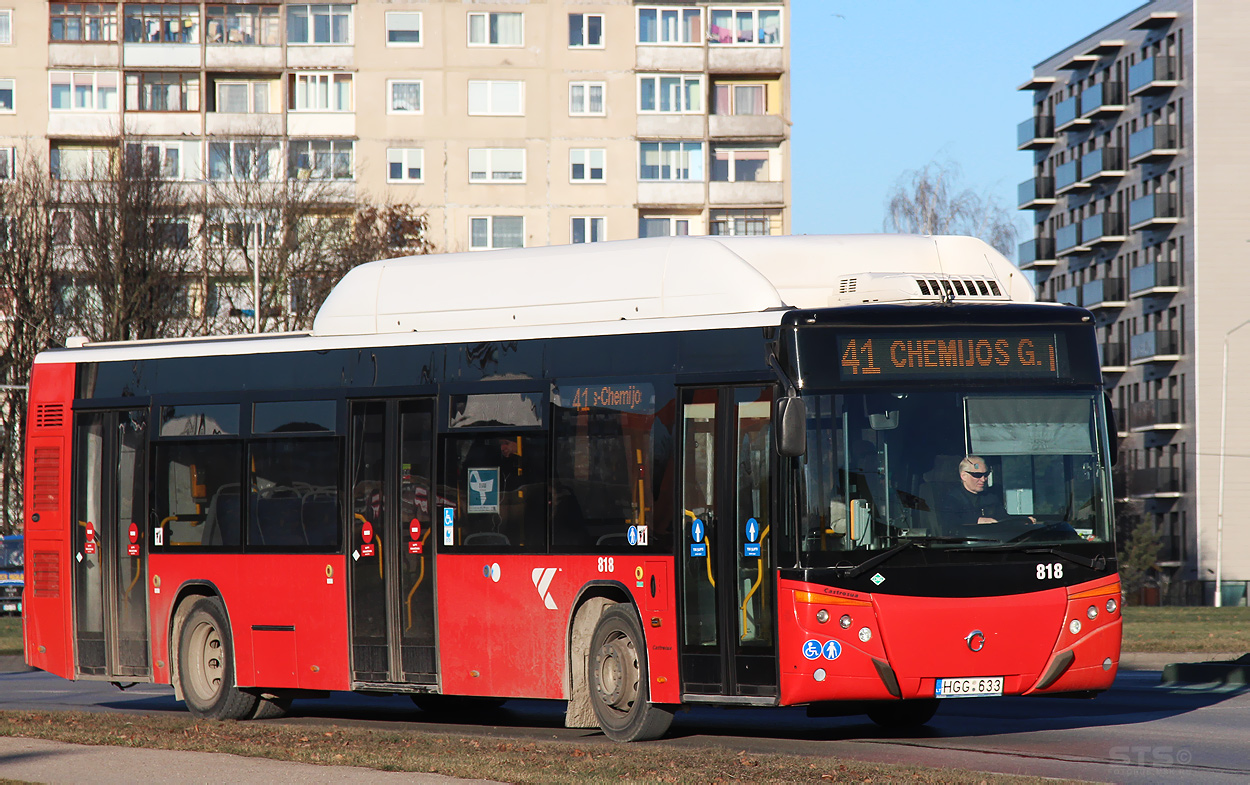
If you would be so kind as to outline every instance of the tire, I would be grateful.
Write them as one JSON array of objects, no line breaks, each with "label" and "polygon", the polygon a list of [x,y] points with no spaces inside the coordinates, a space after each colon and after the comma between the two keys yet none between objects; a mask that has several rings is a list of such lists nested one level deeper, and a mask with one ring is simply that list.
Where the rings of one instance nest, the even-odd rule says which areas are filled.
[{"label": "tire", "polygon": [[604,610],[593,632],[589,652],[588,676],[591,704],[601,729],[608,738],[618,742],[644,741],[659,738],[667,732],[673,717],[673,708],[647,702],[646,693],[649,684],[645,652],[645,638],[631,606],[613,605]]},{"label": "tire", "polygon": [[906,730],[919,728],[927,723],[936,713],[940,702],[936,699],[911,699],[907,700],[883,702],[874,706],[867,711],[868,717],[879,726],[892,730]]},{"label": "tire", "polygon": [[465,720],[475,719],[478,715],[494,711],[502,707],[506,699],[496,698],[420,693],[411,695],[412,702],[424,712]]},{"label": "tire", "polygon": [[275,719],[285,717],[288,713],[292,702],[291,698],[269,693],[265,693],[257,696],[257,704],[249,719],[259,720]]},{"label": "tire", "polygon": [[179,681],[187,708],[197,718],[224,720],[248,718],[254,716],[259,698],[236,687],[233,642],[224,607],[219,598],[202,598],[195,601],[182,626],[178,649]]}]

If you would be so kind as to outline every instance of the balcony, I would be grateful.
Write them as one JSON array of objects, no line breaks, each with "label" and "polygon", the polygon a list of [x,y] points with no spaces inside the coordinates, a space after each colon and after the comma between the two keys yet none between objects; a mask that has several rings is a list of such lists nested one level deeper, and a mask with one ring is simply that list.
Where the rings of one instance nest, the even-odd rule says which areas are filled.
[{"label": "balcony", "polygon": [[1088,183],[1082,181],[1080,175],[1080,159],[1074,159],[1056,167],[1054,176],[1055,194],[1060,195],[1074,189],[1088,187]]},{"label": "balcony", "polygon": [[1124,230],[1123,213],[1108,212],[1091,216],[1081,222],[1081,250],[1088,250],[1098,245],[1121,242],[1127,239]]},{"label": "balcony", "polygon": [[[708,115],[708,135],[714,138],[745,140],[766,140],[773,141],[785,138],[786,126],[784,118],[779,115],[766,115]],[[696,136],[702,136],[702,116],[695,115],[691,118],[696,121],[699,127]],[[640,126],[644,115],[639,115]]]},{"label": "balcony", "polygon": [[1151,362],[1167,362],[1180,360],[1180,348],[1179,335],[1176,330],[1160,330],[1133,335],[1130,339],[1130,361],[1133,365]]},{"label": "balcony", "polygon": [[1157,159],[1173,156],[1179,152],[1178,133],[1175,125],[1160,124],[1144,128],[1130,135],[1128,146],[1128,156],[1130,164],[1137,164]]},{"label": "balcony", "polygon": [[1167,193],[1155,193],[1131,201],[1129,207],[1130,228],[1136,230],[1164,224],[1175,224],[1179,222],[1177,194]]},{"label": "balcony", "polygon": [[1056,230],[1055,237],[1055,246],[1056,256],[1060,257],[1075,252],[1080,243],[1080,237],[1081,223],[1073,223],[1063,226]]},{"label": "balcony", "polygon": [[1128,74],[1128,89],[1130,97],[1167,91],[1178,85],[1177,59],[1173,56],[1155,56],[1144,60],[1130,67]]},{"label": "balcony", "polygon": [[1130,297],[1136,297],[1155,294],[1167,294],[1179,292],[1179,265],[1175,262],[1168,262],[1156,262],[1134,268],[1130,272],[1129,285]]},{"label": "balcony", "polygon": [[1080,111],[1080,96],[1076,95],[1055,105],[1054,113],[1055,131],[1062,131],[1073,125],[1087,124],[1091,121],[1082,117]]},{"label": "balcony", "polygon": [[1055,291],[1054,302],[1064,304],[1079,306],[1081,305],[1081,286],[1075,286]]},{"label": "balcony", "polygon": [[1106,147],[1089,152],[1080,158],[1080,179],[1086,183],[1092,183],[1104,178],[1108,179],[1120,177],[1127,174],[1123,147]]},{"label": "balcony", "polygon": [[1181,496],[1182,481],[1180,469],[1173,467],[1157,467],[1133,470],[1129,476],[1129,495],[1139,497],[1173,498]]},{"label": "balcony", "polygon": [[[1127,355],[1124,343],[1119,341],[1098,344],[1099,361],[1103,371],[1110,372],[1121,372],[1127,370]],[[1118,429],[1126,431],[1126,424],[1118,410],[1115,415]]]},{"label": "balcony", "polygon": [[1054,118],[1046,115],[1040,115],[1020,123],[1017,130],[1018,150],[1024,150],[1047,146],[1057,141],[1054,128]]},{"label": "balcony", "polygon": [[1124,292],[1124,278],[1101,278],[1086,282],[1081,288],[1081,302],[1084,307],[1091,310],[1102,308],[1119,308],[1127,305]]},{"label": "balcony", "polygon": [[1018,248],[1018,266],[1022,269],[1028,269],[1044,267],[1053,267],[1057,264],[1054,239],[1049,237],[1039,237],[1020,244]]},{"label": "balcony", "polygon": [[709,203],[717,207],[737,206],[755,207],[764,205],[773,206],[784,206],[785,187],[783,182],[766,182],[742,181],[744,182],[713,182],[709,184]]},{"label": "balcony", "polygon": [[1138,401],[1130,404],[1130,419],[1131,431],[1140,432],[1152,430],[1176,430],[1181,428],[1181,408],[1179,400],[1170,398]]},{"label": "balcony", "polygon": [[1104,81],[1082,91],[1080,98],[1081,117],[1090,119],[1115,114],[1126,108],[1123,82],[1117,81]]},{"label": "balcony", "polygon": [[1034,209],[1052,205],[1056,203],[1053,177],[1034,177],[1018,185],[1018,209]]}]

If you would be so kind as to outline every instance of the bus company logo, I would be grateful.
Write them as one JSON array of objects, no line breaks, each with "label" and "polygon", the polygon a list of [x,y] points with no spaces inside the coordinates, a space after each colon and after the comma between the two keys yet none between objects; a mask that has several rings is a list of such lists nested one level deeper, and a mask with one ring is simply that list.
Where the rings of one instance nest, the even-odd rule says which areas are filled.
[{"label": "bus company logo", "polygon": [[535,568],[532,572],[532,580],[544,602],[546,608],[553,610],[557,610],[557,605],[548,590],[553,579],[557,571],[557,568]]}]

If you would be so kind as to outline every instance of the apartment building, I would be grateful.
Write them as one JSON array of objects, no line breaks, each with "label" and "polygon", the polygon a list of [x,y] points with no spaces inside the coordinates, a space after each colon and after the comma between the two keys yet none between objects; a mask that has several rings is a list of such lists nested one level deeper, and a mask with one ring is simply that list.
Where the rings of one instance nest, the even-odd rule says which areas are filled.
[{"label": "apartment building", "polygon": [[785,234],[789,229],[788,12],[785,3],[714,2],[668,4],[572,0],[489,2],[370,0],[322,3],[124,2],[71,3],[0,0],[0,170],[10,175],[17,148],[30,144],[47,154],[53,178],[84,178],[109,161],[120,134],[158,159],[166,177],[191,183],[312,179],[340,185],[348,201],[354,193],[421,206],[430,218],[430,239],[439,252],[569,243],[670,234]]},{"label": "apartment building", "polygon": [[1153,0],[1039,63],[1020,89],[1033,94],[1033,115],[1018,126],[1018,147],[1033,157],[1033,177],[1019,185],[1019,208],[1034,215],[1034,235],[1019,247],[1018,264],[1035,273],[1041,297],[1091,309],[1097,321],[1105,382],[1117,413],[1122,469],[1119,492],[1153,521],[1162,546],[1157,566],[1171,595],[1214,602],[1216,577],[1225,581],[1222,604],[1244,604],[1250,569],[1250,313],[1244,294],[1250,279],[1250,152],[1245,131],[1250,113],[1241,97],[1250,89],[1250,62],[1243,54],[1250,31],[1250,4],[1203,0]]}]

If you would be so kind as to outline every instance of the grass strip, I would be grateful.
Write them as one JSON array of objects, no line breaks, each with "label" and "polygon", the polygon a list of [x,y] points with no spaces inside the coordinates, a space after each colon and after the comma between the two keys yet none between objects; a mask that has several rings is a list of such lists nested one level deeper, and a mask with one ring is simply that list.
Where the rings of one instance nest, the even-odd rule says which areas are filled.
[{"label": "grass strip", "polygon": [[356,766],[388,771],[419,772],[521,783],[573,783],[619,781],[647,783],[811,782],[864,783],[899,782],[918,783],[1055,782],[1041,778],[991,775],[971,771],[870,763],[835,758],[737,752],[721,748],[672,746],[660,742],[620,745],[604,741],[575,742],[531,741],[464,737],[409,730],[387,730],[332,726],[329,730],[285,724],[199,721],[186,716],[159,716],[72,712],[6,712],[0,712],[0,735],[37,738],[81,744],[224,753],[313,764]]},{"label": "grass strip", "polygon": [[1127,652],[1232,652],[1239,653],[1250,652],[1250,607],[1129,607],[1124,609],[1124,625],[1123,650]]}]

